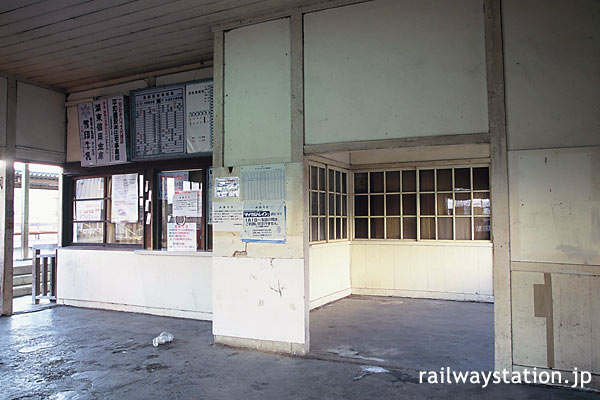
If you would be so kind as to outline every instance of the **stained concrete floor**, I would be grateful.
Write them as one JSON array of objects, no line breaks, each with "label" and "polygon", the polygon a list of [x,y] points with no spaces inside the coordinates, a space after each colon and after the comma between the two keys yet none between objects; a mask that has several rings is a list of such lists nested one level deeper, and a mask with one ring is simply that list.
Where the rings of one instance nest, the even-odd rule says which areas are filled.
[{"label": "stained concrete floor", "polygon": [[[441,385],[419,384],[414,375],[399,369],[392,369],[385,373],[361,374],[363,362],[292,357],[216,346],[212,342],[211,323],[128,313],[83,309],[61,306],[38,312],[0,318],[0,399],[263,399],[420,399],[424,398],[551,399],[597,398],[595,394],[551,388],[516,385],[491,386],[485,389],[475,385]],[[174,342],[157,348],[151,347],[152,338],[165,329],[175,334]]]},{"label": "stained concrete floor", "polygon": [[389,297],[361,296],[354,295],[329,304],[311,312],[310,328],[311,338],[311,351],[319,355],[337,358],[347,358],[367,360],[377,365],[393,367],[403,367],[427,371],[438,370],[442,367],[449,367],[454,370],[467,371],[471,370],[486,371],[493,371],[494,355],[493,318],[493,304]]}]

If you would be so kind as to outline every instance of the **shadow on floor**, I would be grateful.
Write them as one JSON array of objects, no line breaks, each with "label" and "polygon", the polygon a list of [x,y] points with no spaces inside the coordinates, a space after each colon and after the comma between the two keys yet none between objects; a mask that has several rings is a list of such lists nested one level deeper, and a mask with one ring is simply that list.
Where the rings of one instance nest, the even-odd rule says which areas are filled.
[{"label": "shadow on floor", "polygon": [[431,371],[446,367],[463,371],[470,370],[489,371],[493,369],[494,355],[493,304],[483,303],[354,295],[326,305],[310,312],[311,355],[332,358],[351,359],[375,365]]}]

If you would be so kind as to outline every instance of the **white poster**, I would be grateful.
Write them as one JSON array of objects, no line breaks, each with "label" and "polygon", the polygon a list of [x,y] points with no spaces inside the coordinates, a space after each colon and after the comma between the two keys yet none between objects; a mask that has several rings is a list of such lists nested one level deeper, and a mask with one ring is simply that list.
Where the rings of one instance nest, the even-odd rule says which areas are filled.
[{"label": "white poster", "polygon": [[202,217],[202,192],[199,190],[189,190],[187,191],[178,191],[174,193],[173,200],[173,216],[196,217]]},{"label": "white poster", "polygon": [[75,217],[76,221],[98,221],[102,220],[102,212],[103,200],[84,200],[82,201],[77,201],[75,207]]},{"label": "white poster", "polygon": [[213,81],[208,81],[186,85],[186,99],[185,103],[186,113],[186,131],[187,153],[206,152],[211,152],[213,147]]},{"label": "white poster", "polygon": [[214,231],[229,231],[238,232],[242,230],[243,224],[243,202],[221,202],[213,204],[213,211],[212,222]]},{"label": "white poster", "polygon": [[108,133],[110,146],[110,160],[111,164],[115,164],[127,162],[126,134],[125,129],[125,105],[124,96],[117,96],[107,100],[108,105],[109,125]]},{"label": "white poster", "polygon": [[236,177],[231,177],[215,178],[215,198],[239,197],[239,177],[235,176]]},{"label": "white poster", "polygon": [[286,177],[284,164],[271,164],[267,165],[247,166],[241,166],[241,186],[243,200],[285,200],[286,187],[285,182]]},{"label": "white poster", "polygon": [[138,200],[139,196],[138,185],[138,174],[132,174],[112,175],[112,211],[111,222],[137,222],[139,218],[138,207]]},{"label": "white poster", "polygon": [[110,163],[110,150],[108,132],[108,109],[107,100],[99,100],[93,102],[93,108],[94,126],[96,138],[96,151],[97,157],[96,165],[106,165]]},{"label": "white poster", "polygon": [[197,251],[196,230],[196,223],[186,223],[182,224],[172,223],[167,223],[167,251]]},{"label": "white poster", "polygon": [[212,210],[213,202],[212,198],[213,178],[213,170],[212,168],[208,168],[208,193],[207,200],[208,224],[212,224]]},{"label": "white poster", "polygon": [[82,166],[92,166],[96,164],[96,145],[94,125],[94,120],[92,110],[92,102],[78,103],[78,117],[80,137],[81,163]]},{"label": "white poster", "polygon": [[286,233],[285,200],[279,200],[277,201],[250,201],[244,202],[243,215],[243,227],[241,233],[241,238],[243,242],[285,243]]}]

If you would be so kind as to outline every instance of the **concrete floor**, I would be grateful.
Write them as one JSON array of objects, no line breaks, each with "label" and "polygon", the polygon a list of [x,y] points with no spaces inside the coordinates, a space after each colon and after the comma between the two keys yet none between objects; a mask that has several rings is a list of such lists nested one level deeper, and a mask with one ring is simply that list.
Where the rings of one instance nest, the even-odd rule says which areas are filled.
[{"label": "concrete floor", "polygon": [[367,360],[381,366],[398,367],[429,371],[447,367],[457,370],[466,371],[470,370],[493,371],[494,355],[493,318],[493,304],[389,297],[359,296],[354,295],[312,311],[310,324],[311,342],[311,351],[318,355]]},{"label": "concrete floor", "polygon": [[[213,346],[210,323],[206,322],[60,306],[38,312],[0,318],[0,399],[216,399],[420,399],[424,398],[555,399],[598,398],[596,394],[553,388],[512,385],[491,386],[485,389],[472,385],[439,385],[419,384],[414,375],[400,370],[392,369],[385,373],[365,374],[358,360],[337,361],[294,357]],[[151,345],[152,338],[163,330],[169,330],[176,336],[173,343],[155,348]]]}]

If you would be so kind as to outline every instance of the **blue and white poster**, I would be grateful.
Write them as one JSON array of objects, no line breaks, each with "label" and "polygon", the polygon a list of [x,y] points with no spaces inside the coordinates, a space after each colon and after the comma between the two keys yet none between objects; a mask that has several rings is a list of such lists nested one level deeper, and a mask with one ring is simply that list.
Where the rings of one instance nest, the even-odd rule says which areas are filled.
[{"label": "blue and white poster", "polygon": [[286,227],[285,204],[285,200],[277,200],[273,201],[245,201],[243,211],[243,225],[241,233],[242,242],[275,243],[285,243],[286,237]]}]

